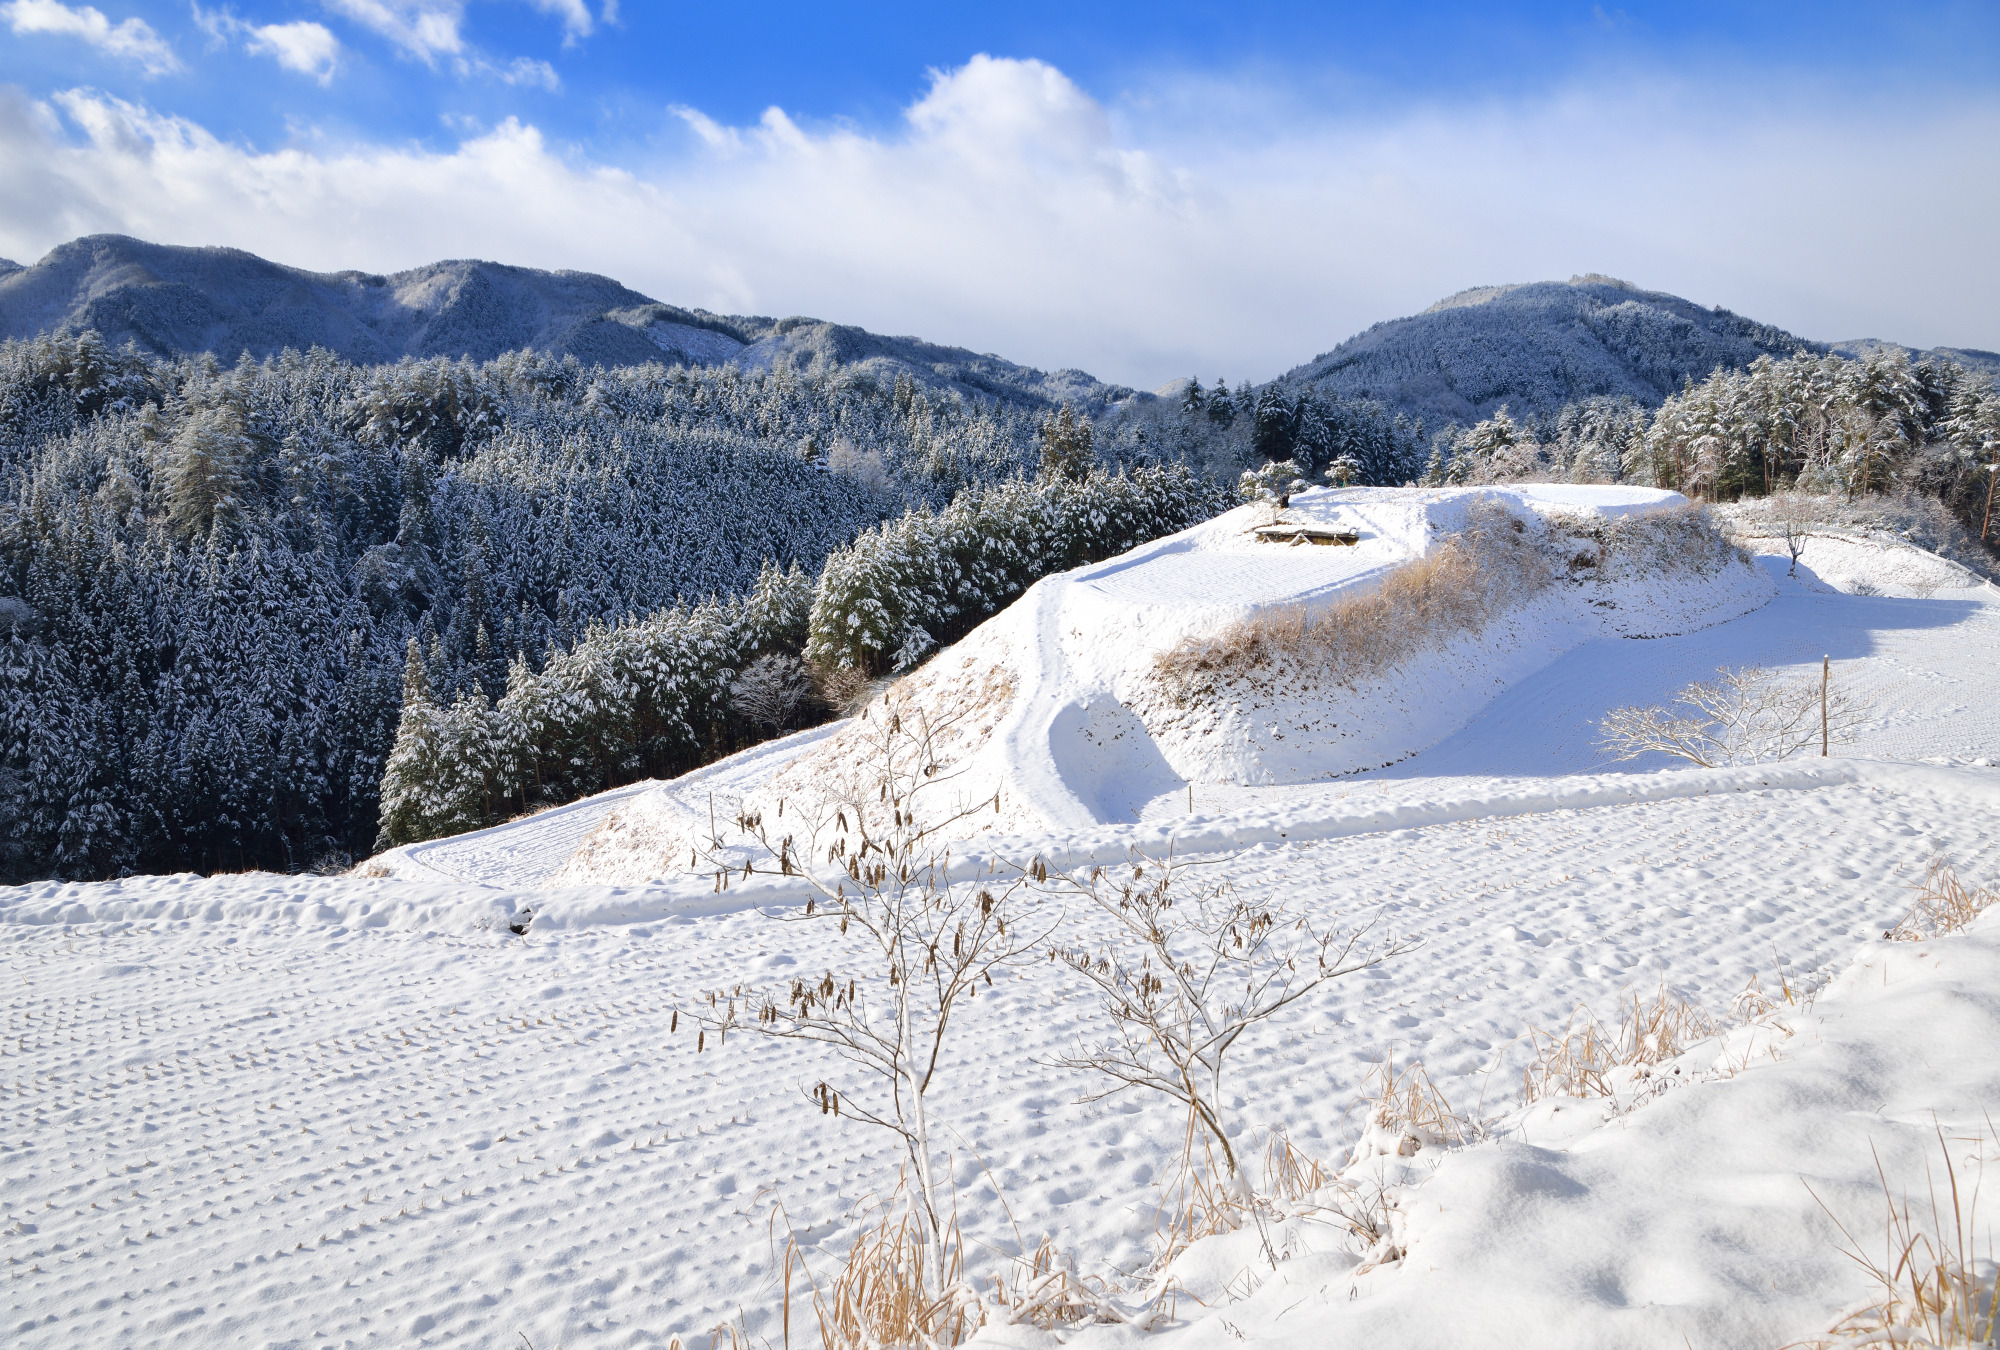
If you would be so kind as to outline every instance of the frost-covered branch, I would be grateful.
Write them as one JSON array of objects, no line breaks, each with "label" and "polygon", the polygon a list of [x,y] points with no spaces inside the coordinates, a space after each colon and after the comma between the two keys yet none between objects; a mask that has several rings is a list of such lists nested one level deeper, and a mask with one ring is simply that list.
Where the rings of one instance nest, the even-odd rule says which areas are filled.
[{"label": "frost-covered branch", "polygon": [[1846,693],[1819,679],[1788,684],[1761,667],[1734,670],[1720,669],[1716,680],[1691,683],[1677,693],[1671,705],[1615,708],[1600,722],[1601,748],[1615,760],[1625,761],[1656,751],[1706,768],[1782,760],[1816,745],[1850,737],[1860,717]]}]

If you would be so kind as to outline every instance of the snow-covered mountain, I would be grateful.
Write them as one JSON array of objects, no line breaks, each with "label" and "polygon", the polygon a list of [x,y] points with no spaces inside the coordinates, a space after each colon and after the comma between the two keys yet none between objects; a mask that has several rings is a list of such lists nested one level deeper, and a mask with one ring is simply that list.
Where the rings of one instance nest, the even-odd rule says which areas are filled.
[{"label": "snow-covered mountain", "polygon": [[1829,344],[1829,348],[1834,354],[1856,360],[1865,360],[1878,355],[1899,356],[1913,362],[1921,360],[1951,360],[1971,371],[1991,377],[2000,375],[2000,353],[1978,349],[1947,347],[1916,349],[1895,342],[1878,339],[1866,338],[1840,341]]},{"label": "snow-covered mountain", "polygon": [[[611,367],[651,362],[810,370],[845,369],[1035,408],[1070,403],[1098,416],[1136,394],[1075,369],[1043,371],[988,354],[811,318],[723,315],[662,303],[604,276],[468,260],[443,261],[389,275],[350,271],[315,273],[228,248],[163,245],[101,234],[66,243],[27,267],[0,258],[0,339],[88,329],[163,356],[209,351],[224,360],[321,346],[363,365],[437,355],[485,360],[524,346]],[[1819,343],[1737,314],[1590,273],[1567,281],[1472,287],[1415,314],[1381,322],[1273,381],[1280,386],[1378,402],[1432,426],[1474,422],[1506,404],[1517,416],[1555,413],[1565,403],[1595,396],[1628,396],[1650,408],[1692,379],[1769,356],[1829,350],[1858,359],[1880,353],[1951,359],[1984,374],[2000,374],[2000,353],[1958,348],[1915,349],[1875,338]],[[1185,378],[1155,392],[1177,399]]]},{"label": "snow-covered mountain", "polygon": [[64,244],[30,267],[0,264],[0,338],[21,338],[59,330],[95,329],[115,346],[128,341],[160,356],[210,351],[227,362],[245,350],[260,358],[284,349],[322,347],[363,365],[436,355],[489,360],[506,351],[532,348],[612,367],[652,362],[768,368],[856,368],[886,382],[905,374],[921,386],[1034,405],[1070,402],[1094,411],[1131,393],[1075,370],[1045,372],[967,350],[801,317],[724,316],[662,304],[603,275],[572,271],[546,271],[475,260],[443,261],[386,276],[355,271],[315,273],[228,248],[158,245],[118,235],[97,235]]},{"label": "snow-covered mountain", "polygon": [[1765,354],[1780,357],[1825,346],[1739,315],[1591,273],[1563,281],[1479,287],[1456,293],[1414,316],[1384,321],[1285,374],[1278,383],[1345,397],[1371,398],[1435,425],[1475,422],[1505,404],[1517,415],[1556,412],[1565,403],[1596,396],[1627,396],[1654,407],[1689,379],[1701,380],[1717,368],[1738,368]]}]

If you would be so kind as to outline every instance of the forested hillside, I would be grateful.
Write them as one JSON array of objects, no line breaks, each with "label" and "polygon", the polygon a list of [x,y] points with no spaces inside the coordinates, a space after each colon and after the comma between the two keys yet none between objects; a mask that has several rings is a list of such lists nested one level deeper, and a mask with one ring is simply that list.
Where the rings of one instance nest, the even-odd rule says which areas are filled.
[{"label": "forested hillside", "polygon": [[[92,314],[151,329],[155,353],[84,330],[0,343],[0,875],[337,866],[382,842],[460,831],[646,775],[674,774],[836,706],[857,681],[921,661],[1052,570],[1111,555],[1220,510],[1246,467],[1277,460],[1311,481],[1457,483],[1533,479],[1660,484],[1713,500],[1790,490],[1855,497],[1901,492],[1944,503],[1958,521],[1952,547],[1979,551],[2000,452],[2000,401],[1988,377],[1953,360],[1875,344],[1850,361],[1762,325],[1599,278],[1470,293],[1368,333],[1270,385],[1180,380],[1154,396],[811,320],[740,320],[656,306],[602,278],[447,263],[391,279],[303,274],[226,250],[172,250],[101,237],[0,275],[0,316],[22,332]],[[329,325],[379,282],[394,299],[361,328],[410,347],[524,343],[486,361],[435,357],[360,364],[324,348],[223,361],[199,348],[254,331],[275,344],[307,316]],[[545,349],[614,330],[603,365]]]},{"label": "forested hillside", "polygon": [[91,876],[133,869],[301,867],[371,848],[380,779],[397,724],[409,641],[418,643],[431,696],[447,701],[476,687],[499,697],[513,657],[537,667],[602,623],[752,587],[766,562],[814,574],[827,553],[873,523],[1033,464],[1038,419],[1001,405],[930,399],[909,384],[651,366],[607,371],[527,352],[480,365],[440,360],[361,368],[321,352],[224,367],[209,358],[164,361],[113,352],[89,334],[0,346],[0,832],[11,869]]},{"label": "forested hillside", "polygon": [[1876,354],[1863,361],[1803,353],[1786,360],[1761,357],[1744,370],[1721,370],[1665,399],[1651,414],[1628,399],[1597,399],[1566,406],[1554,415],[1516,419],[1506,411],[1435,437],[1422,481],[1439,484],[1511,481],[1636,482],[1671,488],[1700,500],[1725,501],[1783,493],[1853,500],[1897,496],[1941,504],[1956,521],[1953,541],[1931,538],[1923,546],[1944,551],[1965,550],[1989,574],[2000,552],[1993,514],[2000,453],[2000,385],[1949,360],[1910,361],[1898,353]]}]

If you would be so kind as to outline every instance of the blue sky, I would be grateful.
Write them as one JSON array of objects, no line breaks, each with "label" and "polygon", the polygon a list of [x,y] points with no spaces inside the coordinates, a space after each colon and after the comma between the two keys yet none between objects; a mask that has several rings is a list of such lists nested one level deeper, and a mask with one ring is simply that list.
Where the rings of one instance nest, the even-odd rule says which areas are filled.
[{"label": "blue sky", "polygon": [[725,310],[816,314],[1148,385],[1191,371],[1264,379],[1366,326],[1470,285],[1601,270],[1828,338],[1872,334],[1914,343],[1999,347],[2000,6],[1966,5],[1324,5],[690,6],[595,0],[248,0],[232,5],[0,0],[0,253],[25,262],[76,234],[112,229],[171,242],[232,244],[307,267],[391,270],[450,255],[605,271],[659,298]]}]

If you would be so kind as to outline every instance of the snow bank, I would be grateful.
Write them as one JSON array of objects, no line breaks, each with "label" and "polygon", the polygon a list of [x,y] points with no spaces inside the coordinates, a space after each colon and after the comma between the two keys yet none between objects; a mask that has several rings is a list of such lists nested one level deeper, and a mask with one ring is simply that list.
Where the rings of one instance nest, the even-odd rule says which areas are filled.
[{"label": "snow bank", "polygon": [[1961,935],[1927,943],[1876,943],[1821,995],[1810,1014],[1789,1017],[1768,1052],[1718,1064],[1721,1080],[1681,1086],[1592,1130],[1568,1131],[1546,1111],[1532,1112],[1504,1139],[1444,1153],[1429,1178],[1391,1188],[1392,1224],[1404,1256],[1367,1271],[1327,1233],[1318,1253],[1230,1273],[1252,1296],[1203,1315],[1175,1342],[1188,1350],[1248,1340],[1267,1350],[1312,1345],[1595,1347],[1777,1346],[1810,1338],[1871,1292],[1835,1221],[1877,1255],[1887,1216],[1878,1163],[1893,1189],[1923,1202],[1928,1176],[1942,1181],[1941,1135],[1964,1183],[1976,1183],[1983,1163],[2000,1162],[1990,1117],[2000,1080],[2000,913],[1990,913]]}]

